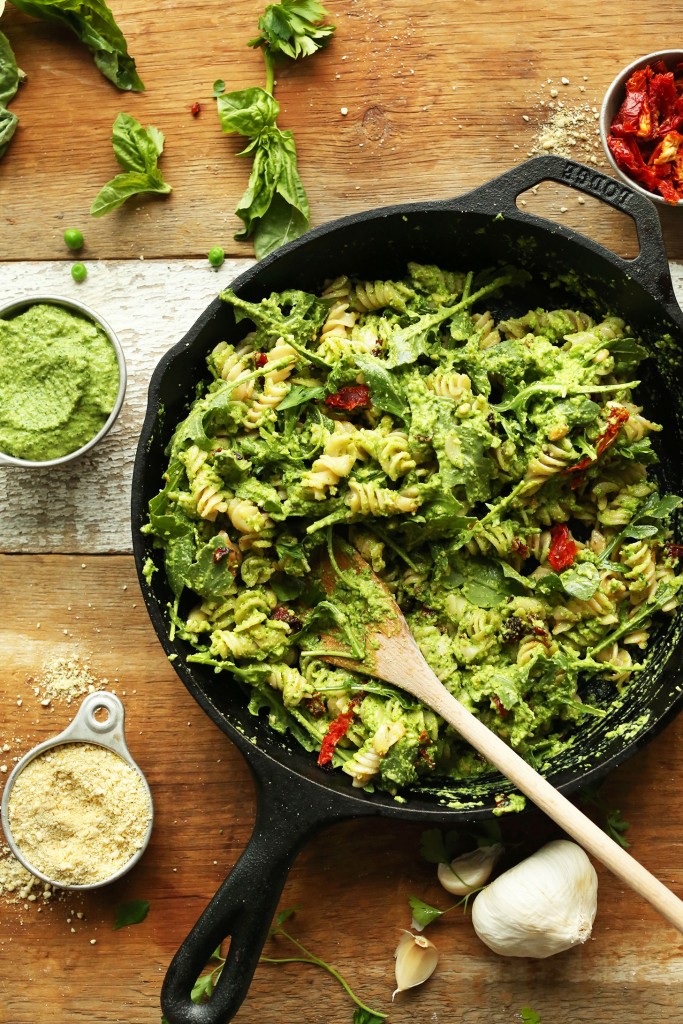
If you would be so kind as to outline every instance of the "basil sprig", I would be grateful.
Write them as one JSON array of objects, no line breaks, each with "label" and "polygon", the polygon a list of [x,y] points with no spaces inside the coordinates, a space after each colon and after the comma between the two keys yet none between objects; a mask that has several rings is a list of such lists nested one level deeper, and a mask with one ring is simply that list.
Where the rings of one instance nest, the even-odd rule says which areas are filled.
[{"label": "basil sprig", "polygon": [[310,55],[327,42],[335,28],[318,24],[327,14],[317,0],[283,0],[280,4],[269,5],[259,21],[260,36],[247,45],[262,48],[266,69],[265,88],[256,87],[227,93],[214,88],[221,127],[226,134],[238,133],[251,141],[239,155],[252,156],[253,162],[248,185],[235,211],[245,226],[234,236],[238,240],[253,239],[255,254],[260,259],[280,246],[300,236],[310,225],[310,211],[307,196],[298,171],[296,148],[292,131],[279,129],[276,122],[281,108],[274,98],[274,61],[282,58],[297,59]]},{"label": "basil sprig", "polygon": [[115,156],[123,171],[105,184],[93,202],[90,211],[91,215],[99,217],[119,207],[132,196],[144,193],[168,194],[172,191],[171,186],[165,182],[156,162],[163,152],[164,136],[157,128],[151,126],[146,129],[131,115],[120,113],[113,124],[112,143]]},{"label": "basil sprig", "polygon": [[118,26],[111,11],[104,0],[13,0],[14,5],[28,15],[67,27],[86,45],[93,55],[95,63],[104,76],[122,90],[144,91],[144,85],[137,73],[134,59],[129,55],[125,38]]}]

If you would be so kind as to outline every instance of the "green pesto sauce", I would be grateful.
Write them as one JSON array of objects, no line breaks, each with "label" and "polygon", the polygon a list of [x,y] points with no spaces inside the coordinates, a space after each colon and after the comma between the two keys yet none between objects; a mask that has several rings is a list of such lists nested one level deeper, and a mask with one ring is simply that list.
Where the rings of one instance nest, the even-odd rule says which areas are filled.
[{"label": "green pesto sauce", "polygon": [[94,437],[106,422],[115,404],[119,386],[119,370],[114,350],[102,328],[90,321],[58,305],[36,304],[10,320],[0,320],[0,450],[14,457],[37,462],[59,458],[79,449]]}]

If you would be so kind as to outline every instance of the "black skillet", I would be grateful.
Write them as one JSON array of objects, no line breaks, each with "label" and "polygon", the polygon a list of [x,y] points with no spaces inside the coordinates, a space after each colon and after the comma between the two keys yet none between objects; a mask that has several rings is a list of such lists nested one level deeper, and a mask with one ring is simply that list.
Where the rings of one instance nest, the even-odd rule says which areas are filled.
[{"label": "black skillet", "polygon": [[[462,269],[484,269],[500,263],[519,263],[532,272],[532,283],[489,307],[495,316],[520,314],[533,307],[581,306],[597,315],[616,309],[652,350],[638,394],[645,407],[664,427],[658,472],[662,489],[682,494],[683,405],[678,388],[683,357],[683,315],[675,300],[655,206],[624,185],[588,167],[550,155],[531,160],[457,199],[409,204],[367,211],[321,226],[252,267],[233,282],[235,291],[250,301],[287,288],[319,289],[325,280],[346,273],[374,280],[401,277],[409,260]],[[162,358],[153,376],[135,464],[132,497],[133,546],[141,584],[152,623],[181,680],[205,711],[242,751],[254,775],[258,793],[256,825],[246,849],[174,957],[162,988],[162,1008],[170,1024],[217,1024],[232,1018],[245,998],[290,867],[299,848],[312,833],[336,821],[361,816],[382,816],[429,823],[489,818],[496,795],[511,788],[494,770],[472,788],[466,782],[454,787],[449,801],[436,787],[412,791],[403,805],[384,793],[367,794],[353,789],[349,777],[317,768],[313,757],[248,713],[245,692],[237,681],[185,661],[188,645],[170,640],[166,608],[170,595],[162,569],[149,586],[140,573],[147,556],[159,557],[140,533],[150,498],[158,491],[166,462],[164,447],[195,394],[195,383],[206,376],[206,354],[221,340],[236,341],[249,330],[246,322],[236,326],[231,308],[215,299],[183,339]],[[682,641],[675,622],[654,636],[648,667],[622,702],[603,719],[591,719],[579,731],[573,744],[554,760],[547,778],[566,794],[598,780],[657,733],[683,703],[677,666]],[[545,180],[553,180],[597,198],[633,217],[641,249],[635,260],[625,260],[577,232],[520,211],[516,197]],[[211,1000],[202,1006],[191,1003],[190,990],[214,948],[229,934],[231,938],[227,962]],[[656,344],[664,332],[675,340],[664,349]]]}]

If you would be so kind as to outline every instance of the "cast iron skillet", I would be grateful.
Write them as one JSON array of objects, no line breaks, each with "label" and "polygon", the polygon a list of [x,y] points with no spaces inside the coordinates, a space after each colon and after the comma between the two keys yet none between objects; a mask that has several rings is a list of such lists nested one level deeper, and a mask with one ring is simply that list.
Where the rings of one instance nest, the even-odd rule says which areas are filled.
[{"label": "cast iron skillet", "polygon": [[[553,308],[576,305],[596,312],[618,310],[652,349],[640,392],[646,407],[665,427],[659,472],[663,489],[681,494],[682,490],[683,405],[679,391],[683,314],[676,304],[655,206],[624,185],[589,168],[551,155],[531,160],[458,199],[415,203],[367,211],[317,228],[245,272],[232,285],[240,295],[252,301],[285,288],[319,289],[325,280],[347,272],[370,279],[402,277],[408,260],[464,269],[482,269],[504,262],[523,264],[533,275],[531,285],[490,305],[495,316],[520,314],[538,305]],[[135,559],[151,620],[182,681],[204,710],[241,750],[254,774],[258,791],[257,821],[249,844],[172,961],[162,991],[162,1008],[170,1024],[214,1024],[232,1019],[245,997],[289,869],[300,846],[317,829],[347,817],[378,815],[428,823],[489,818],[495,795],[512,788],[494,770],[472,789],[467,783],[454,787],[453,810],[435,787],[415,790],[402,805],[386,794],[355,791],[345,774],[319,770],[313,757],[248,713],[244,691],[237,681],[185,661],[189,645],[169,639],[166,606],[170,596],[162,568],[148,585],[140,573],[147,556],[159,557],[140,533],[150,498],[158,491],[166,461],[164,448],[195,393],[195,383],[206,376],[205,355],[220,340],[236,341],[248,331],[249,323],[235,324],[232,309],[217,299],[210,305],[183,339],[162,358],[149,385],[149,404],[138,447],[133,480],[132,518]],[[655,637],[649,666],[619,707],[582,727],[573,745],[552,763],[549,780],[565,793],[598,780],[652,737],[679,709],[682,701],[676,664],[681,643],[675,622]],[[603,200],[634,218],[641,251],[635,260],[624,260],[581,234],[519,211],[515,198],[546,179],[557,181]],[[213,950],[228,935],[232,936],[227,962],[211,1001],[201,1006],[191,1003],[190,990]],[[675,339],[666,351],[654,347],[664,331]]]}]

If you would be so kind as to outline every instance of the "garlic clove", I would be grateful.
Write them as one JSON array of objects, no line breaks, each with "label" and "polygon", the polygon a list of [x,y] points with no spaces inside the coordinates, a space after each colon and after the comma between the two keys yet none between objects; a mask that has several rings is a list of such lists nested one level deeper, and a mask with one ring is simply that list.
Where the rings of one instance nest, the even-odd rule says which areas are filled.
[{"label": "garlic clove", "polygon": [[499,844],[488,845],[454,859],[450,864],[442,863],[438,864],[438,879],[444,889],[455,895],[467,895],[484,885],[488,880],[495,864],[503,852],[503,846]]},{"label": "garlic clove", "polygon": [[597,875],[585,852],[576,844],[566,840],[557,840],[550,843],[494,880],[473,900],[472,923],[479,938],[496,953],[507,956],[545,958],[584,942],[590,935],[597,908]]},{"label": "garlic clove", "polygon": [[432,974],[437,966],[439,955],[435,945],[423,935],[415,935],[408,931],[404,931],[395,952],[395,974],[397,987],[392,995],[392,1002],[397,993],[401,992],[424,983]]}]

